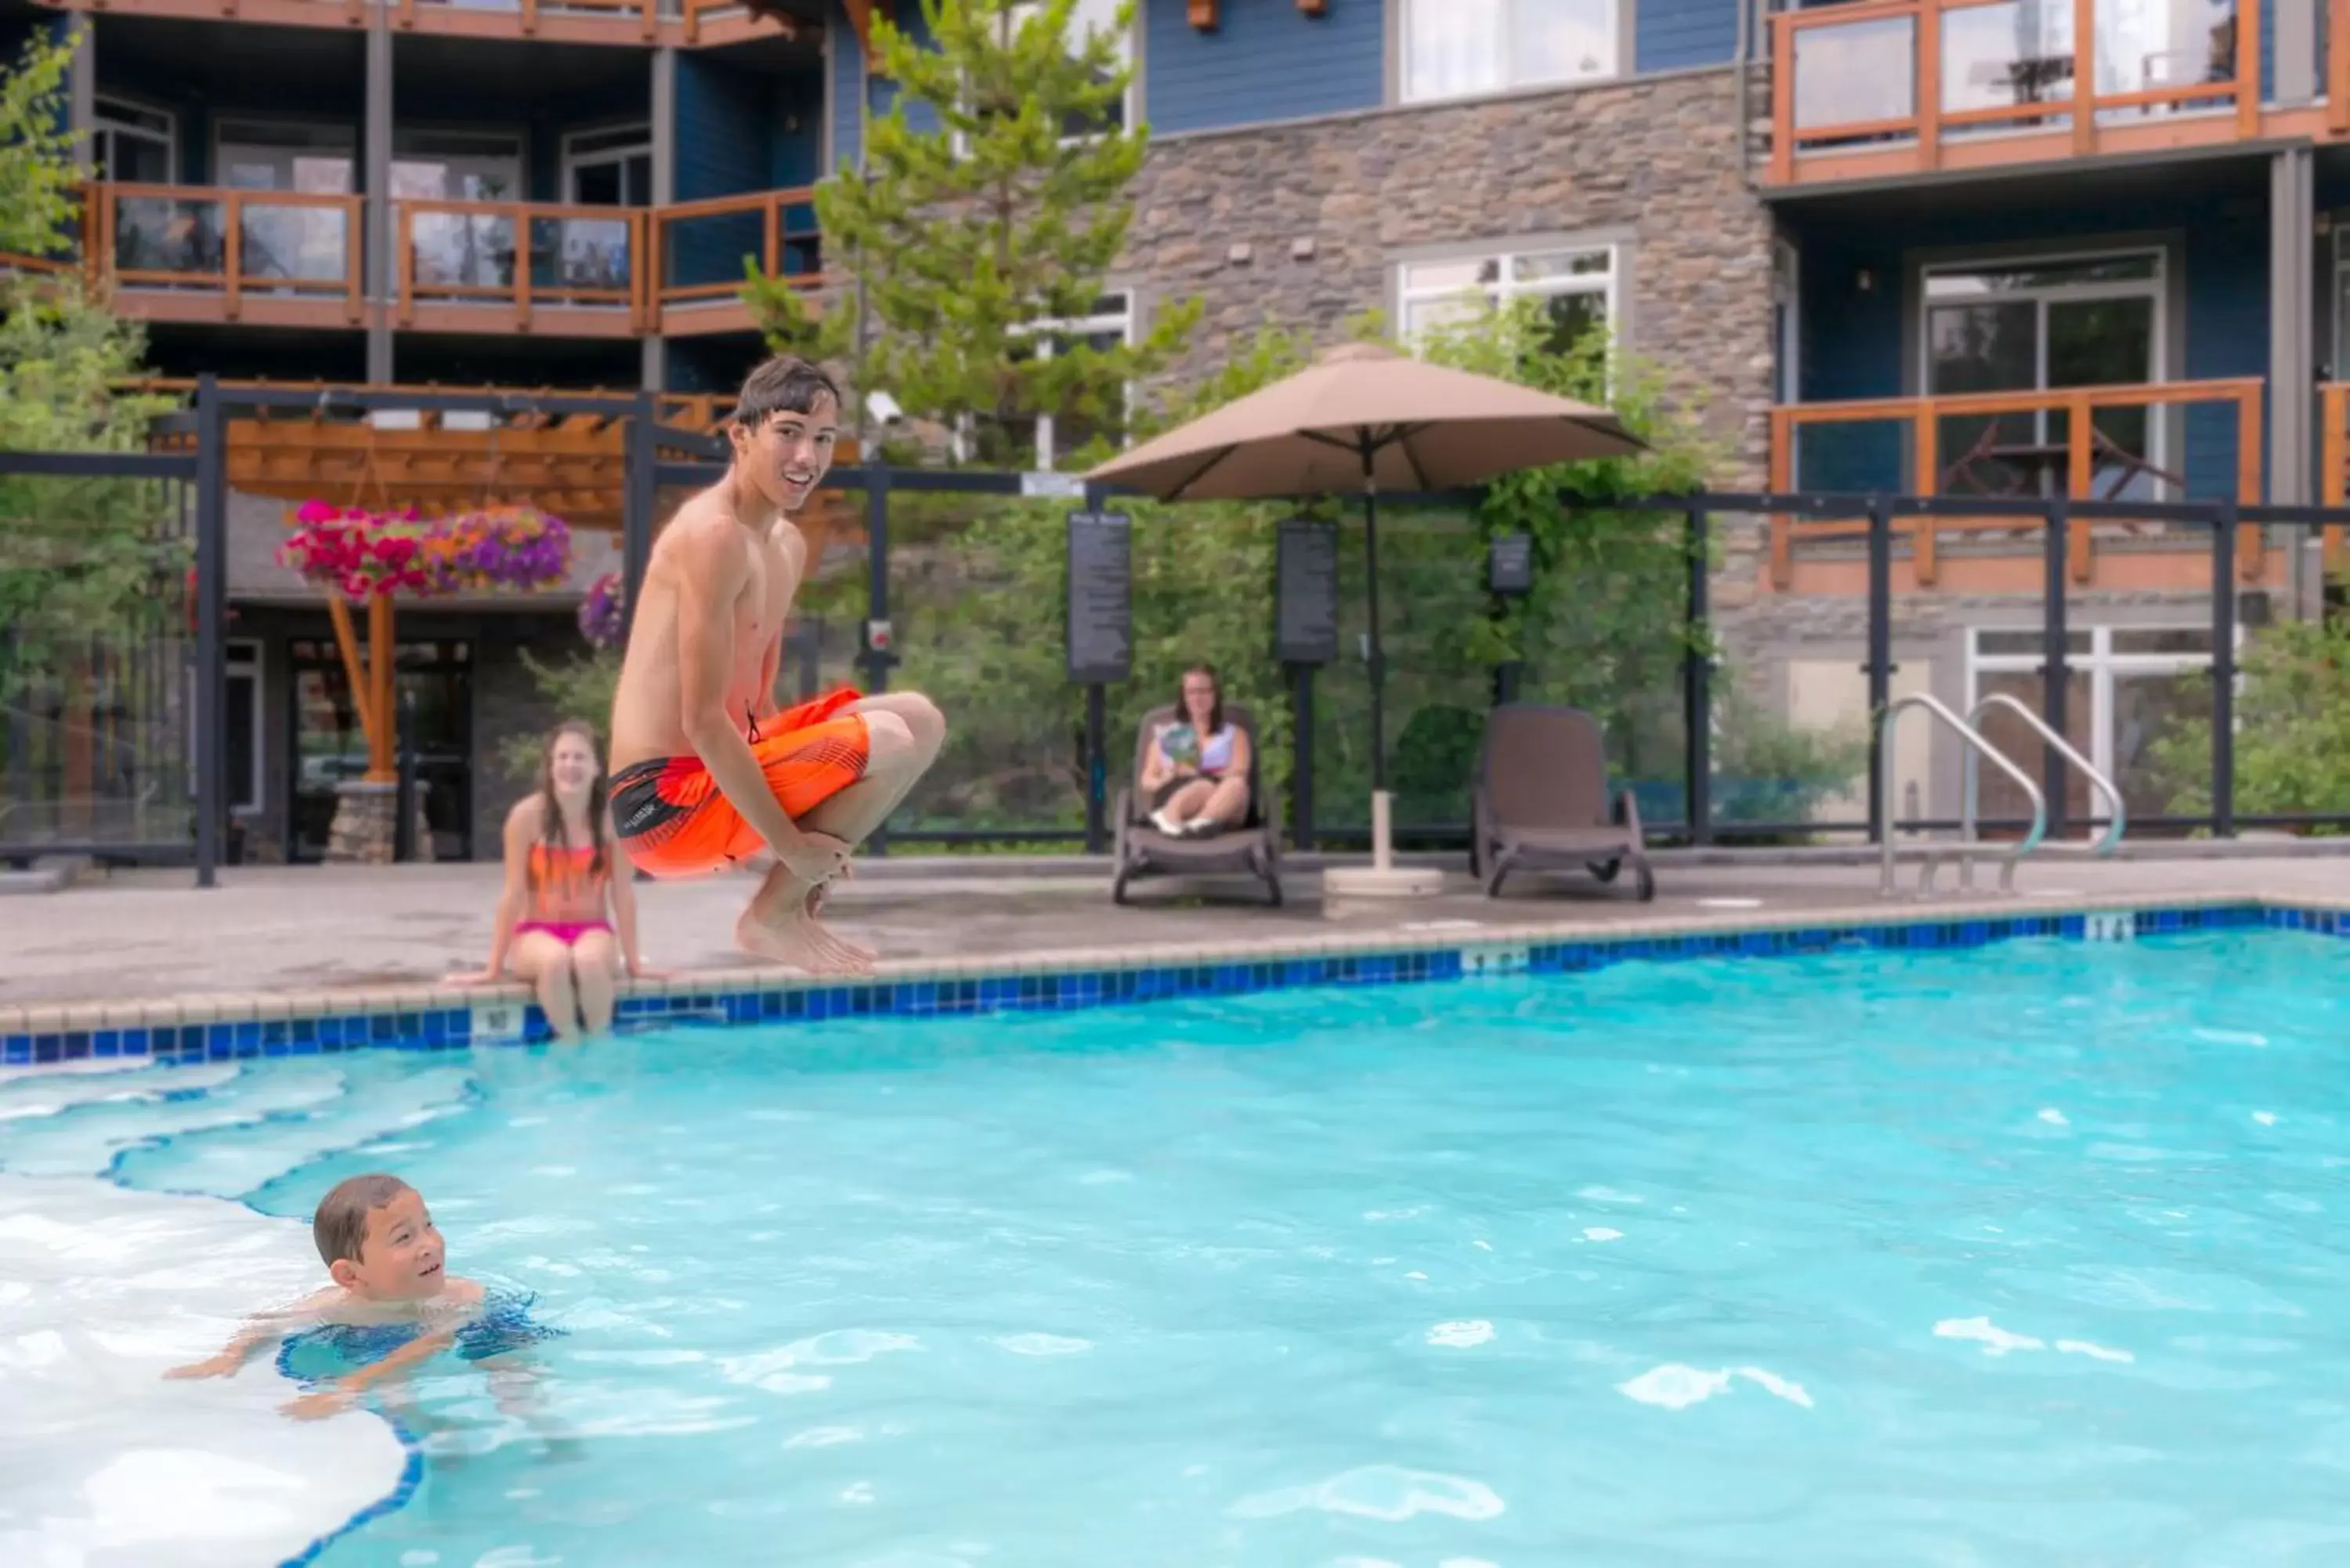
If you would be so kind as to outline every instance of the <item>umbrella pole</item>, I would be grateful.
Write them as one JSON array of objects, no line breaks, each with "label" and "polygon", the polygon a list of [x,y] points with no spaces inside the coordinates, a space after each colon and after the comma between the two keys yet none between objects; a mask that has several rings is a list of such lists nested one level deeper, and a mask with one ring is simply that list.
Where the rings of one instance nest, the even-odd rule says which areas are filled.
[{"label": "umbrella pole", "polygon": [[1372,845],[1375,868],[1384,871],[1391,865],[1390,800],[1387,790],[1384,753],[1384,663],[1379,609],[1377,535],[1377,486],[1374,472],[1374,448],[1367,430],[1359,438],[1365,488],[1366,548],[1367,594],[1368,649],[1372,738]]}]

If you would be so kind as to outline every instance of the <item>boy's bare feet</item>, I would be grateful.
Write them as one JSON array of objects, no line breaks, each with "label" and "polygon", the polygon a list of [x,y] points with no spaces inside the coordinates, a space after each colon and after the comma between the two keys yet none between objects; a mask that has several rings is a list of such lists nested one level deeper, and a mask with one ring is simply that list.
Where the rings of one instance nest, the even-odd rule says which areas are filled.
[{"label": "boy's bare feet", "polygon": [[862,973],[871,971],[876,954],[836,935],[816,919],[815,912],[821,901],[824,885],[806,886],[792,879],[781,867],[739,919],[735,933],[738,946],[756,956],[816,973]]}]

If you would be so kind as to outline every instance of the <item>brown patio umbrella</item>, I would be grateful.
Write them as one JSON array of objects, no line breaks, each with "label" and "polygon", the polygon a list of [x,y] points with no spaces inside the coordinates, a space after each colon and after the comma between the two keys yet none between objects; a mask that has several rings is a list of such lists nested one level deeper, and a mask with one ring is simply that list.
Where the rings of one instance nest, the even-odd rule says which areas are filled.
[{"label": "brown patio umbrella", "polygon": [[1644,451],[1612,412],[1487,377],[1419,361],[1375,345],[1353,344],[1328,351],[1312,367],[1133,449],[1087,474],[1087,481],[1140,491],[1162,501],[1364,494],[1374,748],[1374,790],[1384,793],[1384,671],[1378,614],[1376,496],[1379,489],[1430,492],[1465,486],[1516,470]]}]

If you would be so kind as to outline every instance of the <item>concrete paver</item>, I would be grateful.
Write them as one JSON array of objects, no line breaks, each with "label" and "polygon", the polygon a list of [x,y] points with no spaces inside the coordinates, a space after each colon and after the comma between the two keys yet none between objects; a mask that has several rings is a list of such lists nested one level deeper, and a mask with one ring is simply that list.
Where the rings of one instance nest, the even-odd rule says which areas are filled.
[{"label": "concrete paver", "polygon": [[[214,890],[193,889],[186,871],[122,873],[54,894],[0,898],[0,1006],[36,1006],[254,992],[302,992],[433,981],[484,961],[501,872],[496,865],[227,868]],[[1131,907],[1113,908],[1102,876],[1024,875],[1017,867],[896,860],[837,888],[832,907],[838,928],[894,961],[1045,957],[1075,950],[1217,946],[1309,938],[1556,924],[1580,929],[1658,917],[1868,919],[1934,907],[1878,900],[1875,868],[1862,866],[1683,865],[1660,868],[1659,899],[1647,907],[1585,880],[1528,878],[1498,902],[1485,899],[1463,873],[1433,898],[1326,906],[1314,873],[1292,873],[1285,909],[1210,899],[1169,883],[1142,885]],[[2026,908],[2074,898],[2251,898],[2337,899],[2350,892],[2350,858],[2282,852],[2257,858],[2036,862],[2021,872],[2016,904]],[[733,923],[754,884],[746,877],[638,885],[647,958],[656,967],[689,973],[751,968],[731,944]]]}]

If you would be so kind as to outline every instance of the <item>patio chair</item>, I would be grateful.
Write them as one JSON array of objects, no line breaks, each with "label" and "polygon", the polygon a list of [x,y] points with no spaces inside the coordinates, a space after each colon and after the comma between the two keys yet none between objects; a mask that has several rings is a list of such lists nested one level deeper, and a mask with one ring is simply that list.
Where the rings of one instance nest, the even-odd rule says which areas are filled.
[{"label": "patio chair", "polygon": [[1139,726],[1129,782],[1118,790],[1111,815],[1115,831],[1113,902],[1127,905],[1130,882],[1149,876],[1248,876],[1262,881],[1273,908],[1284,901],[1280,876],[1278,812],[1262,788],[1262,755],[1252,717],[1244,705],[1228,701],[1224,706],[1225,722],[1248,734],[1250,812],[1242,823],[1208,837],[1176,837],[1161,832],[1149,819],[1149,805],[1140,787],[1142,766],[1157,731],[1177,717],[1174,705],[1162,706],[1147,714]]},{"label": "patio chair", "polygon": [[1607,766],[1601,728],[1587,712],[1564,706],[1510,704],[1492,709],[1487,719],[1472,792],[1472,867],[1485,881],[1488,897],[1497,897],[1513,871],[1583,867],[1604,884],[1613,882],[1626,863],[1634,870],[1637,898],[1649,902],[1655,892],[1636,800],[1629,790],[1622,792],[1612,813],[1608,806]]}]

